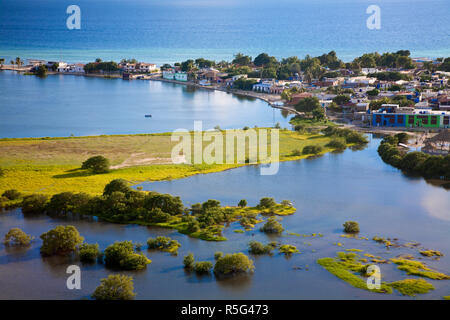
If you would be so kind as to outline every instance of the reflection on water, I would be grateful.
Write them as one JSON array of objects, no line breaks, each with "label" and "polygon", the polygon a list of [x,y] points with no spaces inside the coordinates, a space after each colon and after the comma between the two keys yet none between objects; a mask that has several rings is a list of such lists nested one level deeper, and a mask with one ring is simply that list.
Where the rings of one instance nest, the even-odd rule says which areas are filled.
[{"label": "reflection on water", "polygon": [[[60,224],[73,224],[89,243],[98,243],[102,250],[115,241],[130,240],[144,244],[148,237],[169,236],[181,243],[178,256],[142,249],[152,262],[147,269],[137,272],[120,272],[133,276],[138,299],[309,299],[317,298],[338,299],[382,299],[387,297],[354,288],[336,278],[315,263],[317,258],[335,256],[337,251],[354,248],[389,259],[400,254],[412,254],[419,257],[417,249],[399,248],[389,250],[375,242],[341,238],[342,223],[352,219],[360,223],[361,235],[370,238],[376,236],[396,238],[406,242],[415,241],[421,243],[420,247],[442,251],[445,255],[438,261],[427,259],[429,266],[450,274],[450,244],[448,240],[450,227],[448,191],[428,184],[422,179],[410,179],[382,161],[376,151],[380,140],[372,138],[367,148],[360,151],[347,150],[343,152],[305,160],[281,163],[278,174],[271,176],[261,176],[258,166],[249,166],[212,174],[193,176],[185,179],[142,184],[143,188],[181,196],[186,205],[216,198],[226,205],[235,205],[244,197],[250,205],[256,204],[262,196],[272,196],[278,201],[290,199],[298,210],[295,214],[281,219],[286,232],[301,234],[322,233],[323,237],[299,237],[285,233],[282,237],[268,236],[258,231],[259,225],[252,231],[241,234],[232,231],[241,228],[238,223],[233,223],[223,231],[229,241],[213,243],[187,237],[169,229],[104,223],[104,222],[41,216],[24,218],[18,209],[0,213],[0,237],[13,227],[18,227],[37,238],[28,250],[7,248],[0,244],[0,298],[79,299],[90,295],[103,277],[118,271],[105,268],[102,264],[82,264],[70,258],[54,257],[42,258],[39,253],[40,242],[39,235]],[[242,252],[248,254],[247,244],[251,239],[267,243],[275,240],[283,244],[293,244],[302,252],[287,259],[276,251],[273,256],[252,256],[256,270],[253,274],[217,280],[214,275],[200,276],[184,271],[182,260],[191,251],[197,261],[212,261],[216,251],[227,253]],[[67,290],[65,284],[67,277],[65,270],[69,264],[79,264],[82,271],[82,290]],[[449,281],[431,281],[436,289],[420,298],[440,298],[450,291]],[[406,277],[393,264],[382,264],[383,281],[393,281]],[[389,299],[407,299],[395,292]],[[342,243],[344,247],[337,247],[336,242]]]}]

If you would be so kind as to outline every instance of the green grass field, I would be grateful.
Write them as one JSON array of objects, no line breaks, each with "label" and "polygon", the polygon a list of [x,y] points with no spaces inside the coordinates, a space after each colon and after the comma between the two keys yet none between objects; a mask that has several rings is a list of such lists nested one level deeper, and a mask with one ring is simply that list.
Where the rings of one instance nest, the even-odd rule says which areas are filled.
[{"label": "green grass field", "polygon": [[[136,184],[145,181],[152,181],[178,179],[198,174],[215,172],[235,168],[246,164],[234,162],[230,164],[172,164],[171,159],[171,150],[178,142],[171,141],[171,133],[161,134],[96,136],[82,137],[52,138],[0,139],[0,167],[3,171],[3,175],[0,179],[0,195],[4,190],[15,189],[24,193],[36,193],[53,194],[65,191],[78,192],[82,191],[93,195],[100,194],[107,183],[116,178],[122,178]],[[308,155],[293,155],[294,150],[301,151],[305,145],[320,145],[324,148],[322,154],[333,150],[325,147],[332,138],[317,134],[306,134],[285,130],[280,130],[280,161],[296,160],[308,157]],[[110,160],[113,169],[109,173],[101,174],[93,174],[88,171],[80,169],[82,162],[94,155],[102,155]],[[203,142],[204,149],[211,142]],[[247,146],[246,155],[251,151]],[[270,154],[270,145],[267,150]]]}]

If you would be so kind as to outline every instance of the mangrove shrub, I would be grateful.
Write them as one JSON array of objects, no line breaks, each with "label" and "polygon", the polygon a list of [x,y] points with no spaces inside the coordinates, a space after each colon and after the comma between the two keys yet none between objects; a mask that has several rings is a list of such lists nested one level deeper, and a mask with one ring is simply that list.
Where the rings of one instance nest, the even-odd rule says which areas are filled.
[{"label": "mangrove shrub", "polygon": [[43,242],[42,246],[40,249],[41,254],[46,255],[63,254],[67,254],[75,251],[79,245],[83,242],[84,238],[80,235],[77,229],[73,226],[67,225],[69,226],[58,226],[48,232],[44,233],[40,236]]}]

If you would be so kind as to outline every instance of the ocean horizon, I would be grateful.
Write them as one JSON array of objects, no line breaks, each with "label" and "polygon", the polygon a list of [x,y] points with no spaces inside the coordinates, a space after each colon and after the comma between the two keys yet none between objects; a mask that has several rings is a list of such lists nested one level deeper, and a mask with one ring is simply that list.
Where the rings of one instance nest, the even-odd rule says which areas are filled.
[{"label": "ocean horizon", "polygon": [[[280,58],[294,56],[303,57],[307,54],[315,56],[334,50],[341,59],[348,61],[366,52],[385,52],[406,49],[415,57],[450,57],[450,30],[444,27],[450,23],[450,2],[443,0],[346,0],[337,2],[329,0],[307,1],[280,0],[275,3],[268,1],[208,1],[200,0],[190,1],[174,0],[161,2],[155,1],[131,0],[126,2],[103,0],[92,1],[82,0],[73,2],[52,0],[35,1],[27,0],[7,0],[0,3],[0,56],[8,62],[18,56],[24,59],[42,59],[84,63],[100,57],[104,60],[119,60],[123,58],[134,58],[160,65],[200,57],[217,60],[232,60],[234,54],[241,52],[254,57],[263,51]],[[81,30],[69,30],[66,26],[67,15],[66,10],[70,4],[77,4],[81,10]],[[368,5],[379,5],[381,12],[381,30],[369,30],[366,25]]]}]

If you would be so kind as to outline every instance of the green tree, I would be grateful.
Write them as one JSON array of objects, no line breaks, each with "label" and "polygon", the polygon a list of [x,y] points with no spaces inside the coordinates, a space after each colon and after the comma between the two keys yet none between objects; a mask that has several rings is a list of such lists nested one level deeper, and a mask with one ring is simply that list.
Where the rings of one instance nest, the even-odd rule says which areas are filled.
[{"label": "green tree", "polygon": [[126,180],[122,179],[114,179],[105,186],[103,194],[104,196],[109,195],[110,195],[114,192],[121,192],[125,194],[132,190],[131,189],[128,184]]},{"label": "green tree", "polygon": [[41,254],[45,255],[66,254],[70,253],[75,251],[79,245],[83,242],[84,238],[80,235],[77,229],[73,226],[67,225],[69,226],[58,226],[51,230],[43,234],[39,237],[42,239],[43,243],[40,249]]},{"label": "green tree", "polygon": [[210,271],[213,267],[213,265],[211,262],[207,261],[199,261],[201,262],[196,262],[194,265],[194,269],[196,273],[201,274],[210,273]]},{"label": "green tree", "polygon": [[347,233],[359,233],[360,229],[359,228],[359,224],[357,222],[353,221],[347,221],[343,224],[344,228],[344,232]]},{"label": "green tree", "polygon": [[19,228],[13,228],[8,231],[4,238],[4,244],[9,245],[13,245],[26,246],[30,245],[33,239],[34,238],[28,235],[23,231]]},{"label": "green tree", "polygon": [[336,95],[338,96],[334,97],[332,101],[336,103],[338,105],[343,105],[349,102],[350,101],[350,97],[346,95]]},{"label": "green tree", "polygon": [[193,255],[194,254],[190,253],[186,256],[185,256],[183,260],[184,268],[188,269],[192,269],[194,268],[194,264],[195,260]]},{"label": "green tree", "polygon": [[269,217],[266,222],[260,230],[263,232],[268,233],[281,234],[284,230],[284,229],[279,221],[274,217]]},{"label": "green tree", "polygon": [[105,173],[109,172],[109,167],[110,165],[109,160],[104,157],[100,155],[99,156],[95,156],[88,159],[82,163],[82,169],[90,170],[94,173],[98,174],[99,173]]},{"label": "green tree", "polygon": [[41,65],[39,66],[38,66],[35,72],[38,77],[44,77],[46,76],[48,71],[46,66],[45,65]]},{"label": "green tree", "polygon": [[263,66],[275,61],[277,60],[275,58],[270,56],[266,53],[260,53],[254,60],[255,67],[256,66]]},{"label": "green tree", "polygon": [[271,254],[274,248],[274,246],[270,244],[266,245],[264,245],[260,242],[256,241],[250,241],[249,244],[249,252],[252,254],[256,255],[267,254]]},{"label": "green tree", "polygon": [[10,200],[16,200],[20,198],[21,197],[21,193],[15,189],[11,189],[3,192],[2,196],[8,198]]},{"label": "green tree", "polygon": [[307,97],[303,99],[302,99],[295,105],[295,109],[300,112],[309,113],[311,113],[314,109],[321,108],[320,103],[317,97]]},{"label": "green tree", "polygon": [[44,213],[46,208],[46,204],[48,200],[48,197],[44,195],[38,194],[34,194],[26,196],[25,196],[22,201],[21,208],[23,213],[26,214],[33,214]]},{"label": "green tree", "polygon": [[260,199],[259,206],[261,208],[270,208],[275,206],[276,204],[274,198],[266,197],[264,197]]},{"label": "green tree", "polygon": [[189,72],[193,70],[195,68],[195,64],[194,60],[190,59],[181,63],[181,70],[185,72]]},{"label": "green tree", "polygon": [[247,66],[251,64],[252,60],[253,59],[249,56],[245,55],[241,53],[237,53],[232,61],[233,64],[236,64],[242,66]]},{"label": "green tree", "polygon": [[324,120],[326,117],[324,109],[321,107],[317,108],[316,107],[313,111],[312,109],[312,113],[311,113],[314,119],[314,120],[319,121]]},{"label": "green tree", "polygon": [[239,201],[238,206],[242,208],[246,207],[247,205],[247,201],[244,199],[243,199]]},{"label": "green tree", "polygon": [[106,248],[104,252],[105,258],[105,263],[108,267],[112,267],[119,268],[127,270],[140,270],[146,267],[147,264],[151,263],[151,260],[150,260],[142,254],[135,253],[135,248],[131,241],[124,241],[120,242],[116,242]]},{"label": "green tree", "polygon": [[92,296],[95,300],[132,300],[136,295],[134,292],[133,278],[129,276],[123,275],[109,275],[108,277],[101,280],[101,284],[96,288]]},{"label": "green tree", "polygon": [[95,261],[100,255],[99,245],[97,244],[91,244],[83,243],[79,248],[79,256],[81,261],[86,262],[95,262]]}]

